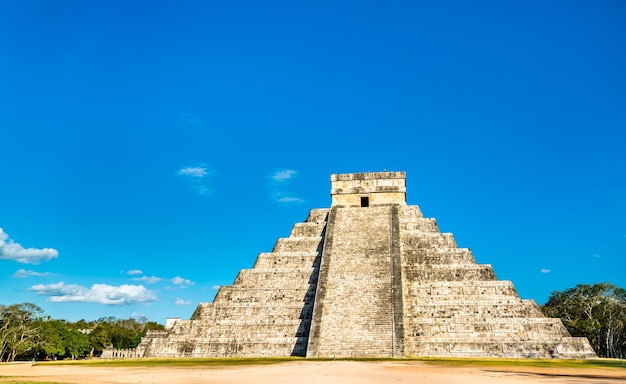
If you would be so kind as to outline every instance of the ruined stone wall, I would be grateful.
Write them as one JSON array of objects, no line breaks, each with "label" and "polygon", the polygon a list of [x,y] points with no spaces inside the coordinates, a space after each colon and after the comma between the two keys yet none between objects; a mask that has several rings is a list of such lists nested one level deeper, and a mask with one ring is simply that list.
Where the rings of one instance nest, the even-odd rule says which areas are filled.
[{"label": "ruined stone wall", "polygon": [[109,346],[103,350],[102,354],[99,358],[108,359],[113,359],[132,358],[141,357],[135,348],[129,348],[121,349],[113,348],[113,346]]}]

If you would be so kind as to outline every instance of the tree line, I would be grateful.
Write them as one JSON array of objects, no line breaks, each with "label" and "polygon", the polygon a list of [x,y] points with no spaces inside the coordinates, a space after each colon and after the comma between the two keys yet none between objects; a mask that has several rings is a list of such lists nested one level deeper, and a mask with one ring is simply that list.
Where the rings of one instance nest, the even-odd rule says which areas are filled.
[{"label": "tree line", "polygon": [[541,308],[544,314],[549,317],[560,318],[565,326],[572,336],[578,336],[587,337],[592,347],[599,357],[617,358],[622,359],[626,357],[626,290],[608,283],[598,283],[591,285],[580,284],[575,287],[560,291],[553,292],[545,305]]},{"label": "tree line", "polygon": [[144,318],[123,320],[112,317],[108,317],[93,321],[80,320],[76,322],[54,319],[46,315],[41,308],[31,303],[7,305],[0,305],[0,361],[63,359],[69,358],[74,359],[99,356],[105,348],[111,345],[115,348],[135,348],[148,330],[160,330],[164,327],[157,323],[148,321]]},{"label": "tree line", "polygon": [[[0,361],[57,359],[72,358],[72,359],[98,356],[109,346],[120,349],[136,347],[148,330],[162,330],[163,326],[154,322],[149,322],[144,318],[123,320],[112,317],[102,318],[96,321],[81,320],[77,322],[53,319],[45,315],[42,309],[31,303],[8,305],[0,305]],[[592,347],[599,357],[617,358],[626,358],[626,290],[608,283],[599,283],[591,285],[580,284],[573,288],[553,292],[545,305],[541,306],[541,310],[547,317],[560,318],[572,336],[587,337]]]}]

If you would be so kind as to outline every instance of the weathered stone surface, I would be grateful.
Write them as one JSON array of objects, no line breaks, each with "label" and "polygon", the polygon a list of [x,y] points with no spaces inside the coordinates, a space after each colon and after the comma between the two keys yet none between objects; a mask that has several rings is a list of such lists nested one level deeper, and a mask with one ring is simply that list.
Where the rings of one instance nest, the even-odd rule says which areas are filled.
[{"label": "weathered stone surface", "polygon": [[520,299],[511,281],[499,281],[490,265],[477,264],[470,250],[458,247],[452,234],[440,232],[435,219],[424,218],[418,206],[406,206],[405,174],[401,171],[357,174],[331,175],[331,209],[312,209],[306,222],[295,224],[289,237],[278,240],[272,252],[259,254],[253,268],[241,271],[232,286],[221,287],[212,303],[200,303],[190,320],[176,320],[165,331],[149,332],[135,351],[107,351],[108,355],[159,357],[186,356],[288,356],[329,357],[374,356],[382,357],[441,356],[563,358],[594,358],[595,354],[585,338],[571,338],[559,319],[544,318],[534,301]]}]

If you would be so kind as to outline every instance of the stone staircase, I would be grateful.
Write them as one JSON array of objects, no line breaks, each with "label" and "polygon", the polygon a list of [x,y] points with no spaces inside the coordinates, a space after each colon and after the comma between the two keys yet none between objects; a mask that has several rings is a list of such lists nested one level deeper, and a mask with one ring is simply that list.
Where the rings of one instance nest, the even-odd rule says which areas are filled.
[{"label": "stone staircase", "polygon": [[358,356],[394,356],[394,310],[392,291],[392,275],[391,262],[393,250],[390,241],[393,235],[392,226],[394,207],[385,206],[363,208],[359,207],[331,208],[328,231],[323,253],[319,289],[325,287],[315,305],[311,338],[309,342],[308,357]]}]

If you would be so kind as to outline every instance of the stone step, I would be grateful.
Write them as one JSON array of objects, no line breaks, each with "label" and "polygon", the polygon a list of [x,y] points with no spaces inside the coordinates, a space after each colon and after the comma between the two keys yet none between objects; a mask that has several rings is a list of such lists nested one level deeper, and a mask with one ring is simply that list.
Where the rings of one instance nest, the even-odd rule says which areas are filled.
[{"label": "stone step", "polygon": [[279,322],[285,319],[295,319],[302,318],[310,309],[303,304],[297,304],[287,303],[275,304],[271,308],[261,303],[244,303],[240,304],[232,303],[224,303],[222,304],[216,303],[204,314],[203,318],[212,317],[217,317],[221,316],[243,318],[244,316],[253,317],[256,319],[262,318],[264,316],[274,316],[273,320]]},{"label": "stone step", "polygon": [[320,262],[319,258],[320,256],[318,252],[294,252],[290,253],[284,252],[279,252],[275,253],[263,253],[259,254],[252,269],[263,268],[269,269],[274,268],[297,268],[318,267]]},{"label": "stone step", "polygon": [[458,281],[442,282],[409,282],[408,287],[402,288],[409,292],[405,295],[416,295],[420,296],[435,295],[507,295],[518,296],[516,291],[511,282],[506,280],[499,280],[495,281],[472,281],[471,283]]},{"label": "stone step", "polygon": [[[268,324],[250,323],[244,323],[245,319],[238,323],[232,323],[228,324],[224,323],[211,324],[207,324],[203,326],[198,326],[182,328],[176,332],[170,332],[171,337],[175,337],[175,335],[184,335],[192,332],[200,337],[207,338],[211,340],[223,338],[229,335],[240,338],[247,337],[245,338],[255,337],[259,338],[270,337],[281,334],[286,337],[295,335],[300,327],[308,330],[308,325],[310,325],[310,319],[305,322],[277,323]],[[303,333],[308,335],[308,331]]]},{"label": "stone step", "polygon": [[298,251],[302,252],[306,251],[311,252],[317,252],[322,245],[322,237],[291,237],[289,238],[279,238],[276,243],[273,249],[273,252],[298,252]]},{"label": "stone step", "polygon": [[434,247],[439,248],[458,248],[455,240],[453,234],[449,233],[429,232],[414,232],[408,231],[403,233],[402,244],[405,249],[414,249]]},{"label": "stone step", "polygon": [[522,305],[522,300],[517,297],[500,295],[491,297],[486,297],[479,295],[469,295],[467,296],[415,296],[405,299],[405,306],[408,308],[414,308],[426,305],[464,305],[468,306],[483,305]]},{"label": "stone step", "polygon": [[271,318],[265,317],[249,318],[245,317],[239,318],[230,316],[232,317],[216,319],[207,326],[220,325],[226,325],[249,326],[253,327],[258,325],[277,326],[288,325],[292,326],[294,325],[298,326],[304,324],[310,324],[310,318],[285,318],[287,317],[279,318]]},{"label": "stone step", "polygon": [[254,303],[256,302],[268,304],[277,301],[288,301],[296,303],[301,302],[312,302],[315,296],[315,286],[308,285],[304,285],[298,288],[285,288],[281,289],[271,288],[262,289],[256,288],[247,288],[231,286],[225,286],[221,287],[214,301],[226,301],[234,303]]},{"label": "stone step", "polygon": [[267,270],[245,269],[240,271],[233,285],[244,287],[248,287],[263,288],[267,287],[286,288],[294,285],[307,284],[315,284],[317,281],[317,277],[313,268],[307,269],[295,269]]},{"label": "stone step", "polygon": [[308,219],[307,217],[306,222],[326,222],[328,214],[330,210],[331,209],[324,208],[326,209],[311,209],[309,212]]},{"label": "stone step", "polygon": [[268,340],[249,340],[232,338],[212,341],[188,339],[183,339],[173,340],[169,344],[163,343],[158,346],[150,346],[155,350],[151,355],[155,357],[229,357],[233,356],[244,357],[279,356],[302,355],[306,349],[306,338],[297,337],[291,338],[280,338],[276,337]]},{"label": "stone step", "polygon": [[321,238],[324,229],[327,223],[323,222],[306,222],[304,223],[298,223],[293,226],[289,238],[303,237],[317,237]]},{"label": "stone step", "polygon": [[400,227],[404,234],[412,234],[416,235],[422,232],[440,233],[440,231],[437,223],[435,219],[428,218],[410,217],[405,218],[400,218]]},{"label": "stone step", "polygon": [[525,303],[517,304],[493,305],[480,305],[458,304],[452,303],[448,305],[442,304],[433,305],[429,304],[421,304],[417,306],[407,308],[407,312],[404,317],[412,317],[416,318],[425,317],[450,318],[462,318],[466,319],[492,317],[507,318],[530,317],[541,317],[543,316],[536,306],[525,305]]},{"label": "stone step", "polygon": [[472,264],[462,265],[441,265],[419,266],[403,266],[402,268],[405,280],[413,281],[430,281],[428,282],[444,281],[448,282],[455,281],[465,281],[463,282],[478,280],[488,281],[497,279],[491,265],[486,264],[482,265]]},{"label": "stone step", "polygon": [[405,347],[408,356],[445,356],[468,357],[491,357],[514,358],[546,358],[563,357],[584,359],[595,358],[595,355],[586,342],[569,337],[544,341],[539,340],[525,341],[505,341],[474,342],[460,339],[456,340],[424,341],[408,342]]},{"label": "stone step", "polygon": [[403,249],[402,261],[403,265],[442,265],[454,263],[457,264],[475,264],[476,262],[474,257],[469,249],[465,248],[447,248],[443,249],[435,248],[421,248],[419,249]]},{"label": "stone step", "polygon": [[466,334],[470,337],[478,335],[483,335],[484,337],[507,338],[507,339],[516,335],[523,337],[530,337],[534,335],[536,337],[550,335],[561,337],[568,335],[566,330],[560,321],[554,319],[550,322],[546,322],[540,321],[535,323],[525,322],[516,322],[517,318],[511,318],[509,323],[499,323],[493,324],[488,321],[478,322],[471,322],[471,319],[464,322],[414,323],[407,322],[405,337],[435,337],[443,335],[447,337],[451,337],[455,336],[462,337],[462,334]]},{"label": "stone step", "polygon": [[423,215],[418,205],[407,205],[407,206],[403,206],[399,208],[399,214],[400,220],[406,220],[411,217],[422,218],[423,218]]}]

